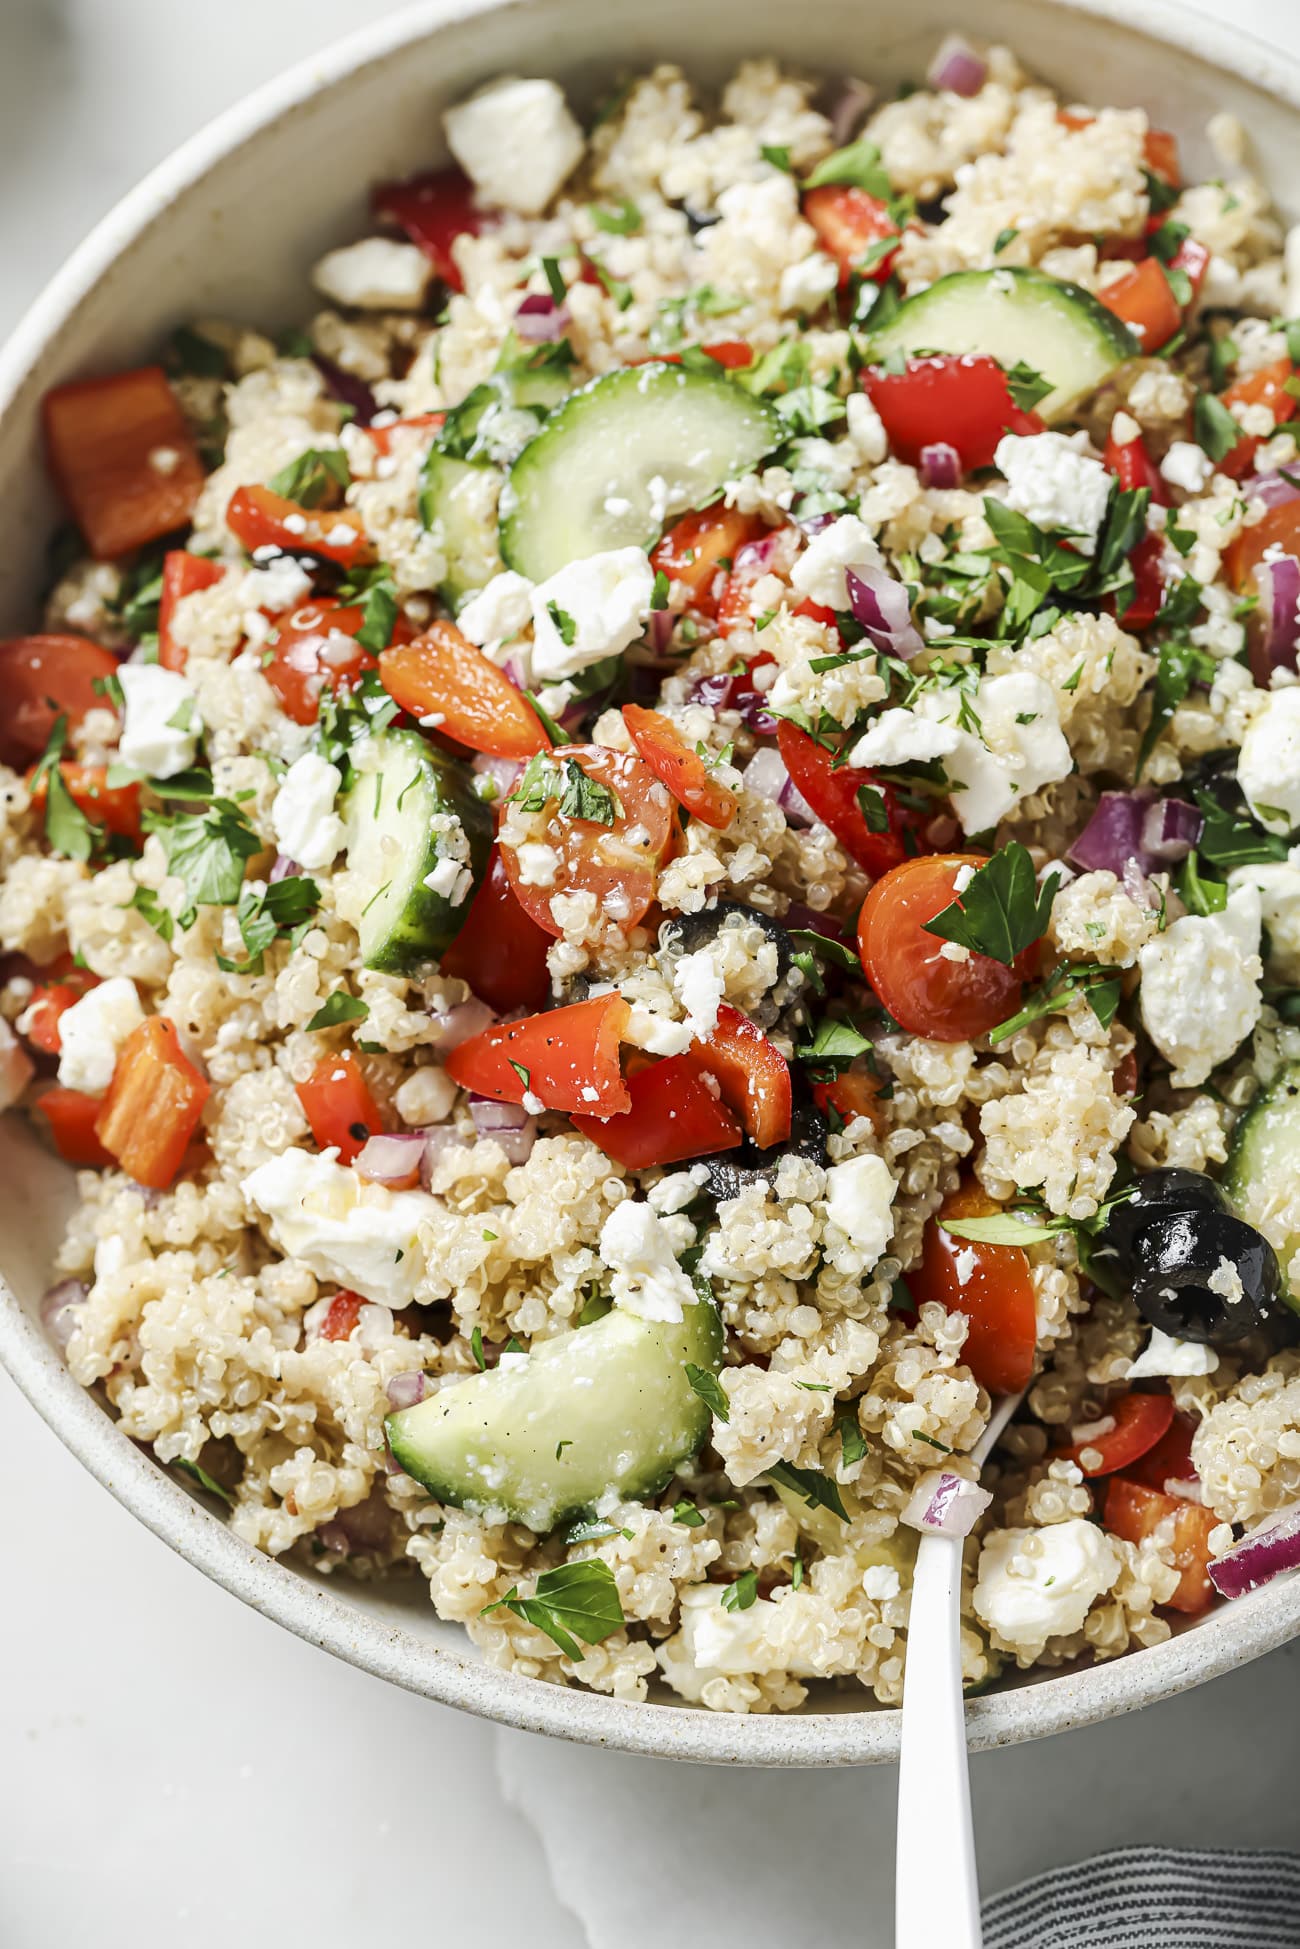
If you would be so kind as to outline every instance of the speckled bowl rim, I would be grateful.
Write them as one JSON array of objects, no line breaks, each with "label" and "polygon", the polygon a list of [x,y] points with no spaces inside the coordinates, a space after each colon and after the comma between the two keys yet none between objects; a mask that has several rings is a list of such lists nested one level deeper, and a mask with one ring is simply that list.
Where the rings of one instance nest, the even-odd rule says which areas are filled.
[{"label": "speckled bowl rim", "polygon": [[[633,1703],[529,1680],[462,1655],[350,1604],[337,1586],[291,1570],[243,1543],[123,1435],[93,1397],[81,1389],[9,1287],[0,1279],[0,1360],[52,1430],[105,1488],[155,1534],[224,1589],[310,1643],[409,1691],[515,1728],[629,1752],[708,1763],[799,1767],[887,1762],[897,1758],[900,1713],[866,1705],[771,1716],[726,1716],[660,1703]],[[206,175],[259,130],[296,110],[353,71],[460,20],[527,7],[528,0],[424,0],[301,62],[224,113],[159,165],[101,221],[37,299],[0,354],[0,413],[6,412],[51,339],[137,235],[159,220],[180,189]],[[1269,1652],[1300,1632],[1300,1578],[1291,1577],[1219,1611],[1164,1644],[1103,1664],[1047,1677],[971,1700],[966,1717],[973,1750],[996,1748],[1085,1725],[1177,1694]],[[1231,27],[1191,15],[1170,0],[1042,0],[1066,13],[1115,22],[1236,76],[1300,111],[1300,63]]]}]

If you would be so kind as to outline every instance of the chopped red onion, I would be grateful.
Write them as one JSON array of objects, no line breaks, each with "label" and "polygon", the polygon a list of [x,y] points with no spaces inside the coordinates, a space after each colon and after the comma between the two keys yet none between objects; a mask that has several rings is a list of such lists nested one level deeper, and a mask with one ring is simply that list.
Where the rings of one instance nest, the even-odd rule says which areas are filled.
[{"label": "chopped red onion", "polygon": [[830,915],[813,909],[803,903],[792,901],[782,918],[782,924],[789,929],[813,931],[835,941],[843,941],[845,937],[842,924]]},{"label": "chopped red onion", "polygon": [[401,1410],[414,1406],[424,1399],[426,1391],[426,1378],[424,1372],[418,1371],[395,1374],[386,1384],[386,1394],[392,1409]]},{"label": "chopped red onion", "polygon": [[298,862],[283,854],[277,855],[269,876],[270,883],[275,884],[288,878],[302,875],[305,870]]},{"label": "chopped red onion", "polygon": [[0,1111],[6,1110],[16,1103],[35,1073],[34,1064],[7,1022],[0,1021]]},{"label": "chopped red onion", "polygon": [[525,689],[529,687],[529,678],[521,658],[515,654],[506,658],[500,666],[504,675],[518,689]]},{"label": "chopped red onion", "polygon": [[567,307],[556,304],[552,295],[539,293],[526,296],[516,311],[514,325],[518,338],[525,343],[540,343],[556,341],[564,336],[571,322]]},{"label": "chopped red onion", "polygon": [[668,651],[674,627],[677,619],[675,612],[667,608],[651,611],[646,633],[648,649],[657,657],[664,657]]},{"label": "chopped red onion", "polygon": [[901,1514],[902,1521],[917,1529],[962,1538],[970,1534],[975,1524],[992,1502],[992,1495],[977,1484],[947,1470],[932,1470],[921,1476]]},{"label": "chopped red onion", "polygon": [[45,1293],[40,1303],[40,1320],[47,1334],[61,1352],[65,1351],[77,1326],[79,1309],[87,1298],[89,1289],[85,1282],[75,1279],[67,1279],[57,1284]]},{"label": "chopped red onion", "polygon": [[942,41],[927,71],[927,81],[931,89],[950,92],[968,98],[978,94],[987,79],[988,66],[963,37],[952,33]]},{"label": "chopped red onion", "polygon": [[776,747],[764,747],[755,752],[742,774],[745,787],[759,796],[777,804],[790,824],[808,826],[816,823],[816,815],[794,783]]},{"label": "chopped red onion", "polygon": [[366,383],[323,354],[313,352],[312,360],[325,382],[326,389],[333,398],[352,408],[355,421],[358,425],[369,427],[379,409],[377,400]]},{"label": "chopped red onion", "polygon": [[804,535],[810,539],[834,523],[837,516],[828,511],[820,511],[801,519],[796,516],[797,524]]},{"label": "chopped red onion", "polygon": [[1293,1504],[1278,1512],[1208,1565],[1209,1578],[1224,1597],[1237,1598],[1263,1586],[1282,1574],[1300,1567],[1300,1504]]},{"label": "chopped red onion", "polygon": [[371,1136],[353,1161],[353,1168],[364,1180],[393,1188],[408,1188],[418,1181],[425,1148],[425,1137],[421,1131]]},{"label": "chopped red onion", "polygon": [[848,77],[841,84],[826,109],[829,121],[833,145],[837,148],[845,146],[853,139],[865,118],[875,98],[875,91],[869,84],[857,77]]},{"label": "chopped red onion", "polygon": [[1253,571],[1259,600],[1248,624],[1249,653],[1251,672],[1257,687],[1268,689],[1274,669],[1283,668],[1294,671],[1297,666],[1297,646],[1300,641],[1300,563],[1293,555],[1280,554],[1263,560]]},{"label": "chopped red onion", "polygon": [[503,1102],[471,1094],[470,1109],[476,1130],[481,1137],[499,1144],[512,1164],[524,1163],[531,1153],[537,1134],[536,1120],[521,1105]]},{"label": "chopped red onion", "polygon": [[418,1133],[424,1139],[424,1149],[421,1164],[421,1184],[425,1190],[430,1189],[435,1164],[445,1151],[458,1147],[465,1147],[466,1141],[453,1123],[435,1126],[426,1126]]},{"label": "chopped red onion", "polygon": [[962,477],[962,463],[958,449],[946,442],[935,442],[921,447],[919,455],[919,475],[922,487],[929,489],[952,489],[960,486]]},{"label": "chopped red onion", "polygon": [[1138,858],[1132,857],[1125,861],[1120,879],[1124,892],[1134,904],[1145,909],[1154,910],[1158,907],[1159,902],[1146,876],[1146,867]]},{"label": "chopped red onion", "polygon": [[924,641],[913,624],[907,588],[881,569],[865,568],[860,571],[847,569],[846,580],[852,612],[877,650],[907,661],[924,647]]},{"label": "chopped red onion", "polygon": [[442,1049],[454,1049],[486,1029],[496,1018],[494,1011],[478,998],[472,997],[448,1009],[431,1012],[431,1020],[439,1031],[435,1045]]},{"label": "chopped red onion", "polygon": [[1246,499],[1259,501],[1269,508],[1288,503],[1300,498],[1300,488],[1278,471],[1254,475],[1242,483],[1241,492]]},{"label": "chopped red onion", "polygon": [[1184,860],[1197,843],[1204,825],[1204,817],[1196,806],[1176,798],[1166,798],[1148,806],[1143,818],[1140,835],[1142,850],[1150,860],[1163,864],[1171,864]]},{"label": "chopped red onion", "polygon": [[500,801],[512,792],[523,768],[522,764],[516,760],[489,756],[481,753],[474,755],[470,766],[474,773],[491,779],[496,787],[496,800]]},{"label": "chopped red onion", "polygon": [[364,1501],[349,1508],[339,1510],[334,1518],[317,1528],[316,1534],[327,1549],[345,1555],[358,1551],[374,1551],[383,1548],[392,1533],[393,1519],[381,1487],[377,1484]]},{"label": "chopped red onion", "polygon": [[1146,792],[1103,792],[1091,819],[1069,849],[1067,858],[1085,871],[1108,870],[1120,877],[1128,860],[1137,860],[1143,871],[1149,862],[1143,848],[1143,828],[1147,811],[1151,805],[1151,794]]},{"label": "chopped red onion", "polygon": [[[760,736],[774,736],[777,729],[777,720],[766,707],[765,692],[758,688],[749,672],[730,672],[724,671],[698,678],[691,687],[691,700],[715,710],[728,709],[736,710],[748,727]],[[768,669],[775,677],[775,665],[768,665]]]},{"label": "chopped red onion", "polygon": [[783,550],[782,531],[773,529],[766,534],[744,544],[737,550],[733,561],[732,572],[738,574],[746,582],[757,580],[760,574],[768,572]]}]

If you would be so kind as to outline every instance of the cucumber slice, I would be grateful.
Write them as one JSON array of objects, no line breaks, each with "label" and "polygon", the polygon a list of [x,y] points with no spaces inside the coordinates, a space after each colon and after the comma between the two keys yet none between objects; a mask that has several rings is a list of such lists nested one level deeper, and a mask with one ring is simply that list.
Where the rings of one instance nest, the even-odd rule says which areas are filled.
[{"label": "cucumber slice", "polygon": [[1035,408],[1048,423],[1062,419],[1074,405],[1094,391],[1117,365],[1142,353],[1137,339],[1117,317],[1084,289],[1027,267],[951,273],[902,303],[891,319],[869,340],[868,357],[873,364],[890,355],[987,353],[1008,369],[1022,360],[1051,383],[1053,389]]},{"label": "cucumber slice", "polygon": [[1295,1188],[1300,1170],[1300,1062],[1284,1068],[1269,1087],[1255,1098],[1236,1126],[1222,1181],[1225,1192],[1238,1215],[1264,1235],[1276,1250],[1283,1274],[1283,1295],[1293,1310],[1300,1311],[1300,1293],[1287,1275],[1291,1259],[1300,1249],[1300,1230],[1297,1226]]},{"label": "cucumber slice", "polygon": [[652,1496],[703,1443],[710,1425],[710,1411],[689,1385],[686,1363],[716,1372],[721,1362],[724,1335],[716,1309],[704,1300],[686,1308],[680,1324],[652,1323],[617,1307],[593,1323],[536,1345],[521,1368],[497,1368],[444,1388],[418,1405],[387,1416],[386,1427],[392,1453],[401,1466],[438,1499],[545,1533],[569,1516],[592,1508],[609,1489],[624,1497]]},{"label": "cucumber slice", "polygon": [[[363,965],[392,975],[418,973],[451,942],[465,917],[473,891],[484,875],[491,841],[491,814],[470,788],[467,774],[413,731],[395,730],[368,739],[345,803],[348,869],[359,881],[365,903],[357,919]],[[450,870],[443,876],[454,883],[447,893],[425,884],[443,860],[456,859],[456,827],[448,824],[448,814],[458,820],[469,843],[470,882],[457,888]]]},{"label": "cucumber slice", "polygon": [[502,500],[501,549],[506,563],[539,583],[573,560],[631,545],[650,547],[670,520],[715,496],[728,479],[749,471],[785,437],[782,422],[772,406],[727,379],[663,364],[649,364],[606,373],[568,397],[513,464]]},{"label": "cucumber slice", "polygon": [[503,476],[497,468],[459,460],[435,448],[428,455],[423,470],[419,509],[424,527],[435,532],[444,550],[448,568],[438,590],[444,601],[456,612],[502,568],[497,539],[497,507]]}]

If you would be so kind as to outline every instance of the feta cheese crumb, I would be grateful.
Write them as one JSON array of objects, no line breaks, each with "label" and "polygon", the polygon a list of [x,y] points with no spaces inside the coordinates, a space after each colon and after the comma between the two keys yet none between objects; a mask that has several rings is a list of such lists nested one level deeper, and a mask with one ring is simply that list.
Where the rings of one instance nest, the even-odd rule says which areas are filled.
[{"label": "feta cheese crumb", "polygon": [[568,108],[564,94],[553,80],[502,77],[445,113],[444,126],[449,148],[486,203],[531,217],[540,214],[579,163],[584,151],[583,133]]},{"label": "feta cheese crumb", "polygon": [[457,626],[466,637],[493,658],[502,647],[528,626],[531,618],[531,598],[534,586],[528,578],[512,570],[504,570],[495,575],[464,607],[457,616]]},{"label": "feta cheese crumb", "polygon": [[126,707],[118,754],[122,763],[152,778],[167,779],[193,764],[200,729],[194,692],[184,675],[155,664],[123,663],[117,671]]},{"label": "feta cheese crumb", "polygon": [[281,852],[305,868],[317,869],[329,866],[342,848],[345,830],[343,820],[332,810],[343,780],[339,767],[309,751],[298,758],[284,775],[271,808],[271,825]]},{"label": "feta cheese crumb", "polygon": [[849,759],[850,764],[858,767],[895,766],[914,761],[928,761],[945,757],[959,747],[961,734],[955,726],[901,707],[893,707],[883,712],[854,746]]},{"label": "feta cheese crumb", "polygon": [[779,286],[779,308],[784,312],[816,313],[838,285],[839,268],[835,260],[824,253],[814,251],[782,270]]},{"label": "feta cheese crumb", "polygon": [[828,1254],[839,1270],[851,1269],[841,1261],[850,1260],[854,1270],[865,1272],[882,1256],[893,1234],[894,1218],[892,1207],[898,1186],[883,1159],[873,1154],[865,1154],[834,1165],[826,1173],[825,1212],[828,1225],[838,1229],[850,1248],[847,1253],[831,1240]]},{"label": "feta cheese crumb", "polygon": [[725,981],[710,949],[706,947],[680,957],[673,971],[673,987],[687,1014],[686,1026],[693,1038],[706,1039],[716,1027],[719,1007],[724,995]]},{"label": "feta cheese crumb", "polygon": [[393,1191],[364,1180],[338,1162],[333,1147],[317,1154],[292,1146],[258,1167],[242,1183],[243,1196],[269,1220],[272,1238],[284,1255],[295,1259],[320,1277],[331,1279],[371,1300],[398,1308],[410,1302],[425,1268],[419,1235],[421,1225],[437,1218],[440,1207],[428,1193],[415,1190]]},{"label": "feta cheese crumb", "polygon": [[1008,1529],[988,1535],[982,1548],[973,1600],[974,1613],[1005,1643],[1021,1651],[1039,1650],[1049,1639],[1079,1632],[1094,1600],[1113,1586],[1122,1571],[1122,1561],[1109,1535],[1085,1518],[1077,1517],[1036,1529]]},{"label": "feta cheese crumb", "polygon": [[639,1003],[633,1003],[623,1038],[629,1044],[653,1055],[668,1056],[683,1053],[695,1038],[689,1023],[676,1021]]},{"label": "feta cheese crumb", "polygon": [[433,274],[433,263],[417,245],[377,236],[328,252],[314,267],[311,277],[317,289],[332,302],[345,307],[373,310],[417,310],[423,305]]},{"label": "feta cheese crumb", "polygon": [[683,1306],[697,1304],[698,1297],[689,1276],[682,1269],[673,1250],[673,1236],[667,1222],[647,1202],[627,1200],[615,1207],[603,1224],[599,1244],[600,1260],[612,1273],[611,1294],[614,1304],[647,1320],[676,1323],[684,1319]]},{"label": "feta cheese crumb", "polygon": [[1008,483],[1007,505],[1044,529],[1069,531],[1081,553],[1092,555],[1110,495],[1111,478],[1101,461],[1087,455],[1087,433],[1068,435],[1048,432],[1026,436],[1005,435],[996,448],[995,464]]},{"label": "feta cheese crumb", "polygon": [[1139,1002],[1143,1024],[1155,1045],[1174,1066],[1171,1081],[1178,1088],[1200,1086],[1218,1065],[1228,1059],[1253,1030],[1261,1010],[1261,905],[1258,887],[1245,884],[1230,894],[1224,911],[1207,915],[1184,915],[1141,949]]},{"label": "feta cheese crumb", "polygon": [[[1214,1372],[1219,1364],[1219,1356],[1211,1346],[1178,1339],[1153,1327],[1147,1345],[1129,1367],[1127,1378],[1131,1380],[1163,1376],[1206,1375]],[[1213,1286],[1214,1274],[1209,1283]]]},{"label": "feta cheese crumb", "polygon": [[1159,472],[1166,481],[1192,495],[1200,495],[1214,476],[1214,463],[1201,447],[1192,442],[1175,440],[1160,463]]},{"label": "feta cheese crumb", "polygon": [[845,570],[873,569],[883,565],[880,550],[867,526],[856,515],[842,515],[814,536],[793,565],[790,581],[801,596],[839,611],[846,611],[850,606]]},{"label": "feta cheese crumb", "polygon": [[1255,817],[1270,831],[1287,834],[1300,825],[1300,685],[1268,693],[1265,705],[1252,720],[1243,739],[1237,767],[1238,781]]},{"label": "feta cheese crumb", "polygon": [[644,550],[632,546],[608,551],[569,563],[531,591],[531,606],[534,629],[532,664],[537,679],[548,683],[572,676],[593,664],[623,651],[641,634],[653,593],[654,575]]},{"label": "feta cheese crumb", "polygon": [[1110,426],[1110,438],[1117,445],[1122,446],[1131,444],[1142,436],[1139,422],[1128,413],[1121,409],[1114,414]]},{"label": "feta cheese crumb", "polygon": [[59,1017],[60,1053],[57,1079],[63,1087],[92,1095],[101,1095],[111,1083],[119,1049],[131,1033],[145,1018],[133,980],[115,976],[91,988]]},{"label": "feta cheese crumb", "polygon": [[887,1565],[872,1565],[863,1573],[862,1586],[866,1596],[877,1601],[887,1601],[899,1596],[901,1589],[901,1581],[897,1570]]},{"label": "feta cheese crumb", "polygon": [[855,391],[848,395],[846,402],[848,440],[865,463],[874,466],[884,460],[888,450],[888,441],[883,422],[873,402],[865,392]]}]

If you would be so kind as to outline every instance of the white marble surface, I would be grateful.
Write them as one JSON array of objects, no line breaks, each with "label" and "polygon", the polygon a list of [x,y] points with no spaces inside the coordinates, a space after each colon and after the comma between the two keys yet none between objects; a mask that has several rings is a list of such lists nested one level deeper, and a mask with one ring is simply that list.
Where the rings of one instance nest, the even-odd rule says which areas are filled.
[{"label": "white marble surface", "polygon": [[[0,1375],[0,1478],[10,1486],[0,1617],[0,1942],[7,1949],[56,1949],[85,1939],[104,1949],[157,1941],[196,1949],[290,1941],[334,1949],[412,1924],[434,1939],[547,1949],[638,1949],[662,1938],[739,1949],[819,1939],[884,1948],[890,1933],[893,1775],[884,1770],[798,1775],[720,1773],[586,1752],[495,1729],[389,1689],[301,1644],[208,1585],[89,1480]],[[88,225],[177,141],[252,85],[358,22],[357,0],[236,0],[192,9],[173,0],[0,0],[0,330],[6,328]],[[977,1761],[973,1781],[987,1888],[1104,1846],[1140,1841],[1235,1846],[1297,1844],[1291,1757],[1300,1734],[1300,1643],[1245,1671],[1138,1717]],[[1300,47],[1296,0],[1199,0],[1246,30]]]}]

